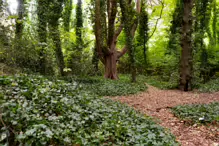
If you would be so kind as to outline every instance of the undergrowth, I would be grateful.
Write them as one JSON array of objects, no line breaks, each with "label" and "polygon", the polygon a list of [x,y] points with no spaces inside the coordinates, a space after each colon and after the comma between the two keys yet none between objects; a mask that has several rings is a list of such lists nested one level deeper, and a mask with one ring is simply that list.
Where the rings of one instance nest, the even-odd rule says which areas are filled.
[{"label": "undergrowth", "polygon": [[168,79],[170,80],[165,80],[158,76],[149,76],[143,77],[142,75],[142,78],[144,78],[146,83],[152,86],[156,87],[160,89],[176,89],[178,85],[177,83],[178,83],[176,79],[170,79],[172,80]]},{"label": "undergrowth", "polygon": [[178,145],[173,135],[168,132],[163,128],[155,124],[150,118],[143,115],[125,105],[97,96],[83,87],[83,84],[79,84],[75,82],[70,83],[62,80],[49,80],[41,76],[7,76],[3,77],[0,77],[0,109],[1,113],[0,132],[0,145],[40,145],[49,145],[53,146],[58,145],[91,145],[146,145],[167,146]]},{"label": "undergrowth", "polygon": [[[167,80],[161,78],[163,77],[155,76],[145,76],[147,77],[142,76],[141,78],[144,78],[144,81],[148,84],[152,86],[156,87],[160,89],[177,89],[178,87],[178,80],[173,78],[174,79],[171,79]],[[210,92],[218,92],[219,90],[219,78],[213,79],[212,79],[204,84],[200,82],[196,81],[195,83],[197,83],[193,85],[193,88],[198,90],[200,92],[205,92],[203,93]]]},{"label": "undergrowth", "polygon": [[175,113],[173,114],[183,120],[194,123],[211,123],[215,122],[219,123],[219,102],[214,102],[216,103],[206,104],[188,105],[179,106],[172,108],[172,112]]},{"label": "undergrowth", "polygon": [[201,92],[215,92],[219,91],[219,78],[215,79],[213,79],[208,82],[204,84],[200,84],[199,88],[197,89]]},{"label": "undergrowth", "polygon": [[130,81],[130,77],[126,75],[120,75],[119,80],[113,80],[105,79],[101,76],[97,77],[82,77],[84,78],[77,77],[68,78],[70,77],[65,78],[68,82],[72,82],[76,81],[86,90],[88,90],[100,96],[119,96],[126,95],[135,94],[139,92],[145,91],[147,88],[145,81],[143,76],[139,76],[136,83],[131,83]]}]

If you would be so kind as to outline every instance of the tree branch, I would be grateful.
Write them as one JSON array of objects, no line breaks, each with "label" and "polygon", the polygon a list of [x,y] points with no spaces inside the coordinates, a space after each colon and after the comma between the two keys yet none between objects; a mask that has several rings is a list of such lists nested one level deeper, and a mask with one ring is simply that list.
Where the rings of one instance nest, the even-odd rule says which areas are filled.
[{"label": "tree branch", "polygon": [[152,33],[148,38],[148,40],[153,36],[157,28],[158,23],[162,16],[163,11],[164,7],[164,2],[160,0],[159,1],[162,5],[162,7],[159,17],[156,21],[155,27]]},{"label": "tree branch", "polygon": [[115,41],[117,39],[121,32],[122,32],[124,24],[123,26],[122,22],[116,31],[114,35],[114,38],[116,38]]}]

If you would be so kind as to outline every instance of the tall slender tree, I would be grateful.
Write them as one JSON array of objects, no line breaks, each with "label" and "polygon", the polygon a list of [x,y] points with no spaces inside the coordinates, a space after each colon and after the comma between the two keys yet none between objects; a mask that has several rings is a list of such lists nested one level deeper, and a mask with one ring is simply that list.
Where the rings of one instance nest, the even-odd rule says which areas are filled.
[{"label": "tall slender tree", "polygon": [[37,8],[38,24],[38,29],[37,29],[39,41],[40,43],[40,52],[39,50],[40,62],[39,60],[40,71],[42,74],[46,74],[46,50],[45,50],[47,43],[47,25],[48,13],[47,9],[48,11],[49,2],[45,0],[37,0]]},{"label": "tall slender tree", "polygon": [[72,0],[64,0],[64,7],[65,5],[63,15],[64,28],[66,32],[69,32],[70,28],[70,24],[72,11]]},{"label": "tall slender tree", "polygon": [[83,17],[82,6],[82,0],[78,0],[76,8],[76,43],[77,45],[82,46],[83,42],[82,37],[83,21]]},{"label": "tall slender tree", "polygon": [[52,0],[54,1],[50,1],[49,7],[48,20],[50,34],[53,41],[56,54],[56,56],[60,73],[63,77],[64,75],[64,70],[65,66],[64,62],[64,58],[62,50],[60,35],[59,26],[59,20],[61,16],[62,12],[63,6],[64,1],[62,0]]},{"label": "tall slender tree", "polygon": [[[136,82],[136,74],[135,59],[134,48],[135,50],[133,43],[134,34],[131,34],[135,32],[132,32],[133,22],[137,27],[138,19],[134,17],[136,13],[135,14],[134,8],[131,9],[128,1],[122,0],[120,0],[120,5],[122,13],[122,21],[124,25],[124,29],[126,36],[126,45],[129,55],[130,63],[132,78],[132,82]],[[140,5],[141,4],[137,3],[136,9],[139,9],[139,13],[140,11]]]},{"label": "tall slender tree", "polygon": [[180,48],[180,39],[179,39],[181,34],[182,22],[183,7],[182,0],[177,0],[176,5],[176,7],[172,15],[171,28],[170,26],[169,32],[170,30],[169,41],[167,51],[168,54],[173,54],[178,57],[179,57],[180,54],[178,48]]},{"label": "tall slender tree", "polygon": [[24,24],[23,20],[24,22],[23,18],[24,20],[24,13],[25,9],[24,5],[25,1],[23,0],[17,0],[18,4],[17,11],[18,18],[17,16],[15,27],[16,27],[15,34],[15,49],[18,50],[21,48],[21,44],[20,42],[22,38],[23,30],[24,26],[23,22]]},{"label": "tall slender tree", "polygon": [[[195,19],[194,32],[195,36],[194,43],[194,49],[196,52],[200,52],[200,62],[201,60],[200,69],[200,75],[204,80],[204,82],[206,82],[208,77],[209,68],[208,57],[207,47],[204,42],[205,34],[206,32],[210,38],[212,38],[211,31],[210,33],[210,28],[211,10],[210,4],[212,3],[212,0],[196,0],[195,3]],[[214,40],[211,44],[212,45],[214,44]]]},{"label": "tall slender tree", "polygon": [[147,54],[148,47],[147,49],[147,43],[149,35],[148,34],[149,29],[148,22],[148,14],[146,8],[146,2],[142,1],[141,12],[139,16],[139,27],[138,31],[139,35],[138,40],[140,46],[143,46],[143,53],[145,65],[149,64],[148,63]]},{"label": "tall slender tree", "polygon": [[192,22],[193,22],[192,18],[193,0],[183,0],[183,14],[182,33],[181,44],[182,50],[180,64],[180,82],[179,86],[181,90],[186,91],[192,90],[192,72],[193,66],[192,47]]},{"label": "tall slender tree", "polygon": [[217,43],[217,36],[218,38],[217,33],[217,22],[218,24],[217,19],[218,19],[217,16],[218,18],[217,5],[217,1],[215,0],[213,0],[213,20],[212,24],[213,36],[213,43],[215,47]]}]

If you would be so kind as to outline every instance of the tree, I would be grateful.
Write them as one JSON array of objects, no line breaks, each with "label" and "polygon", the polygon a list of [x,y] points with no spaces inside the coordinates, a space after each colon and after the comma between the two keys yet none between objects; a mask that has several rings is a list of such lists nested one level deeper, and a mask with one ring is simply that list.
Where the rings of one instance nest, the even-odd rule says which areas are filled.
[{"label": "tree", "polygon": [[[208,57],[207,47],[204,43],[205,33],[207,33],[211,39],[212,37],[209,26],[210,21],[211,17],[211,8],[209,7],[211,3],[212,0],[196,0],[195,5],[196,10],[195,13],[196,17],[195,18],[196,21],[195,22],[194,30],[195,34],[194,45],[194,49],[196,52],[200,52],[200,62],[201,60],[200,67],[200,78],[201,76],[204,80],[204,82],[206,82],[208,77],[209,68]],[[214,45],[214,40],[213,43]]]},{"label": "tree", "polygon": [[39,63],[40,69],[40,73],[45,74],[46,74],[46,52],[45,48],[47,44],[47,22],[48,12],[47,10],[49,5],[48,1],[44,0],[38,0],[37,3],[38,4],[37,7],[38,24],[38,28],[37,30],[39,39],[39,43],[41,47],[39,53],[40,58]]},{"label": "tree", "polygon": [[64,1],[62,0],[54,0],[49,2],[49,8],[48,21],[50,34],[54,44],[55,51],[58,64],[60,74],[63,76],[64,76],[64,68],[65,68],[63,52],[62,51],[60,35],[59,26],[59,19],[61,16],[63,7],[62,6]]},{"label": "tree", "polygon": [[24,16],[25,7],[24,9],[24,0],[17,0],[18,4],[17,11],[18,15],[16,21],[15,28],[16,26],[15,37],[15,49],[18,50],[22,47],[20,42],[22,38],[22,35],[24,26],[23,22]]},{"label": "tree", "polygon": [[181,44],[182,50],[180,62],[180,84],[179,86],[181,91],[187,91],[192,90],[192,70],[193,66],[192,49],[192,16],[193,0],[183,0],[183,14],[182,27]]},{"label": "tree", "polygon": [[72,0],[64,0],[65,7],[64,8],[63,16],[64,26],[64,30],[67,32],[69,32],[70,28],[70,24],[72,11]]},{"label": "tree", "polygon": [[217,1],[215,0],[213,0],[213,20],[212,24],[213,36],[213,45],[216,46],[217,42],[217,36],[218,38],[217,33],[217,22],[218,24],[217,19],[218,15],[217,8]]},{"label": "tree", "polygon": [[168,52],[166,53],[171,54],[173,53],[176,57],[179,57],[179,53],[180,55],[178,48],[180,48],[180,39],[179,39],[181,34],[181,30],[182,20],[183,7],[182,0],[177,0],[176,7],[172,15],[173,20],[171,21],[171,25],[169,30],[170,32],[168,46],[168,50],[167,50]]},{"label": "tree", "polygon": [[146,10],[146,4],[143,0],[142,2],[141,6],[142,4],[141,12],[139,18],[139,26],[138,30],[139,36],[138,38],[139,46],[143,46],[143,50],[144,60],[145,65],[149,64],[148,63],[147,54],[148,47],[147,49],[148,36],[149,37],[148,33],[149,29],[148,24],[148,14]]},{"label": "tree", "polygon": [[[129,22],[129,24],[124,24],[124,22],[128,22],[129,19],[130,21],[130,16],[125,18],[126,12],[130,11],[134,11],[132,10],[128,10],[128,6],[132,7],[129,9],[135,9],[131,6],[135,3],[130,0],[129,2],[121,1],[120,2],[120,6],[123,12],[122,11],[123,19],[120,23],[118,27],[116,27],[116,20],[120,19],[116,17],[119,15],[117,5],[117,1],[115,0],[108,0],[106,4],[105,1],[96,0],[95,3],[95,27],[96,45],[98,53],[98,55],[102,63],[104,64],[105,68],[105,73],[104,77],[106,78],[113,79],[118,79],[116,64],[120,57],[122,57],[129,49],[130,61],[131,63],[132,61],[132,67],[134,67],[134,59],[133,55],[134,55],[132,44],[132,40],[137,27],[138,22],[134,19],[135,18],[131,19],[136,21]],[[121,50],[123,51],[117,51],[116,45],[118,37],[123,29],[124,26],[126,30],[125,30],[127,38],[127,43],[128,43],[128,39],[131,41],[130,44],[125,44],[127,45]],[[137,0],[136,5],[136,11],[135,15],[137,18],[137,14],[140,13],[140,5],[141,1]],[[132,73],[132,79],[133,81],[135,75],[135,71],[133,68]],[[105,12],[105,11],[107,11],[107,16]],[[108,21],[105,20],[108,19]],[[131,38],[130,36],[131,33]]]},{"label": "tree", "polygon": [[[79,46],[77,47],[82,46],[83,42],[82,37],[83,21],[82,5],[82,1],[80,0],[78,0],[76,8],[76,44]],[[80,51],[82,49],[81,47]]]}]

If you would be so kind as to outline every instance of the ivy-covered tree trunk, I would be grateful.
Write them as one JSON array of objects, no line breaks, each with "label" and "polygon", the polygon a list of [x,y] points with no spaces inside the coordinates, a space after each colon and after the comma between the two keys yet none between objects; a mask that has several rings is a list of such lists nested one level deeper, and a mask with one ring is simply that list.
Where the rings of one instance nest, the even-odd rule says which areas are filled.
[{"label": "ivy-covered tree trunk", "polygon": [[146,6],[146,2],[142,1],[141,12],[139,18],[139,27],[138,31],[139,35],[138,39],[137,39],[139,43],[139,46],[143,46],[143,50],[144,62],[145,63],[143,67],[147,67],[148,63],[147,55],[147,51],[148,49],[147,44],[149,37],[148,30],[149,32],[148,20],[148,18],[149,20],[147,11]]},{"label": "ivy-covered tree trunk", "polygon": [[49,4],[48,6],[48,1],[44,0],[38,0],[37,3],[38,4],[37,7],[38,24],[38,34],[40,45],[40,49],[39,53],[40,59],[39,63],[40,73],[45,74],[46,74],[46,50],[45,50],[47,43],[47,17],[48,13],[47,11]]},{"label": "ivy-covered tree trunk", "polygon": [[[202,77],[205,83],[209,78],[209,68],[208,57],[208,53],[206,49],[206,46],[204,42],[205,34],[206,33],[208,34],[211,39],[212,37],[211,32],[209,27],[209,23],[211,18],[211,10],[210,5],[212,1],[210,0],[196,0],[195,3],[195,8],[196,6],[195,13],[195,20],[194,30],[195,34],[194,45],[194,49],[196,52],[200,52],[200,62],[201,60],[200,69],[200,77]],[[214,46],[214,41],[211,42],[213,43],[210,43],[211,46]]]},{"label": "ivy-covered tree trunk", "polygon": [[64,76],[64,68],[65,68],[63,52],[62,51],[60,35],[59,26],[59,18],[61,18],[62,11],[62,7],[64,2],[63,0],[57,0],[59,1],[50,2],[49,9],[48,19],[49,27],[50,34],[53,41],[56,55],[57,62],[61,76]]},{"label": "ivy-covered tree trunk", "polygon": [[182,0],[177,0],[176,8],[175,9],[172,16],[173,20],[171,22],[170,31],[169,29],[170,33],[169,38],[167,54],[173,54],[178,58],[180,55],[180,49],[179,51],[180,45],[180,41],[179,36],[180,38],[181,32],[182,19],[183,7]]},{"label": "ivy-covered tree trunk", "polygon": [[82,0],[78,0],[76,8],[76,42],[78,46],[80,49],[81,50],[82,48],[81,47],[83,46],[82,43],[83,45],[82,36],[83,20],[82,5]]},{"label": "ivy-covered tree trunk", "polygon": [[181,44],[182,50],[180,64],[180,84],[179,86],[180,90],[184,91],[188,91],[192,90],[192,70],[193,66],[192,47],[192,16],[193,0],[183,0],[183,14],[182,33]]},{"label": "ivy-covered tree trunk", "polygon": [[24,4],[24,0],[17,0],[18,4],[17,11],[18,15],[18,19],[17,17],[15,26],[16,27],[15,34],[15,49],[18,50],[22,47],[21,44],[21,42],[20,42],[22,38],[23,28],[24,28],[23,24],[24,12],[25,11]]},{"label": "ivy-covered tree trunk", "polygon": [[[134,34],[132,34],[132,30],[133,26],[134,25],[134,27],[137,27],[137,25],[138,19],[134,17],[135,15],[135,11],[134,13],[133,9],[130,9],[130,6],[128,2],[124,0],[120,0],[120,5],[122,13],[122,18],[124,25],[124,29],[126,36],[126,45],[128,52],[129,56],[129,60],[131,71],[132,79],[131,77],[132,82],[136,82],[136,70],[134,49],[133,42]],[[138,8],[136,8],[140,13],[140,1],[138,1],[136,7]],[[134,22],[136,23],[133,24],[133,21]]]},{"label": "ivy-covered tree trunk", "polygon": [[71,15],[72,11],[72,0],[64,0],[65,7],[64,8],[63,16],[64,30],[67,32],[69,32],[70,28]]},{"label": "ivy-covered tree trunk", "polygon": [[99,61],[99,58],[97,52],[98,52],[97,49],[96,44],[93,51],[92,63],[94,68],[94,73],[97,74],[98,74],[99,69],[98,65]]},{"label": "ivy-covered tree trunk", "polygon": [[58,25],[51,25],[50,28],[50,34],[52,38],[53,42],[55,46],[55,51],[58,64],[59,69],[61,76],[64,76],[64,70],[65,66],[64,62],[64,58],[61,45],[60,33],[59,30]]},{"label": "ivy-covered tree trunk", "polygon": [[215,0],[213,0],[213,20],[212,24],[213,36],[213,45],[216,46],[217,42],[217,36],[218,38],[217,33],[217,20],[218,18],[217,17],[219,16],[217,10],[217,1]]}]

